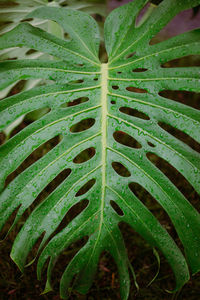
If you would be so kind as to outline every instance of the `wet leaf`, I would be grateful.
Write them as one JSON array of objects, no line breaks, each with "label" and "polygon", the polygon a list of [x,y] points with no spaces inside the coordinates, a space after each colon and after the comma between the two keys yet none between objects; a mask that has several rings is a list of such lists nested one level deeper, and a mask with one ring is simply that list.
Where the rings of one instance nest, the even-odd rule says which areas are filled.
[{"label": "wet leaf", "polygon": [[[154,9],[146,21],[135,28],[135,19],[147,0],[134,1],[115,10],[107,17],[105,24],[105,44],[109,58],[107,63],[101,63],[98,56],[100,41],[98,27],[94,19],[85,13],[70,9],[61,9],[57,7],[41,7],[26,17],[57,22],[69,35],[71,39],[65,40],[24,22],[0,38],[0,48],[27,47],[54,57],[56,59],[44,59],[9,60],[0,62],[0,88],[4,89],[22,79],[46,79],[48,84],[8,97],[0,102],[0,131],[4,129],[21,116],[36,110],[48,107],[50,111],[39,119],[34,121],[3,144],[0,149],[1,188],[0,203],[0,223],[2,227],[13,212],[17,209],[14,225],[50,182],[66,169],[70,170],[68,176],[32,211],[16,238],[10,255],[22,271],[27,261],[27,256],[38,239],[43,236],[38,252],[39,256],[37,268],[39,279],[46,261],[48,260],[47,282],[45,292],[51,291],[51,279],[54,265],[59,255],[72,244],[84,238],[86,242],[71,260],[64,272],[60,282],[60,293],[62,298],[68,298],[71,282],[78,292],[85,294],[89,289],[96,271],[100,255],[104,251],[109,252],[116,262],[119,273],[121,298],[128,299],[130,282],[128,269],[131,269],[135,281],[134,271],[128,259],[122,236],[118,226],[121,221],[126,222],[154,248],[162,251],[173,270],[176,280],[176,290],[180,289],[189,278],[189,267],[194,274],[200,270],[200,217],[197,211],[170,180],[148,157],[153,155],[166,161],[185,177],[190,184],[199,192],[200,182],[200,154],[158,124],[167,124],[185,133],[200,144],[200,112],[195,108],[161,96],[160,91],[166,90],[200,92],[200,67],[162,68],[164,63],[183,56],[200,54],[200,30],[195,30],[150,46],[150,40],[180,11],[198,5],[200,0],[165,0]],[[169,216],[184,247],[184,255],[170,235],[146,206],[129,187],[131,182],[138,184],[156,199]],[[42,157],[23,171],[4,188],[6,178],[38,147],[56,136],[62,136],[62,140]],[[71,209],[80,203],[80,211],[62,230],[53,234]],[[87,101],[76,101],[74,106],[70,104],[77,99],[87,99]],[[92,179],[95,183],[88,189],[87,185]],[[87,205],[82,205],[83,200],[87,200]],[[133,70],[146,70],[141,72],[133,72]]]}]

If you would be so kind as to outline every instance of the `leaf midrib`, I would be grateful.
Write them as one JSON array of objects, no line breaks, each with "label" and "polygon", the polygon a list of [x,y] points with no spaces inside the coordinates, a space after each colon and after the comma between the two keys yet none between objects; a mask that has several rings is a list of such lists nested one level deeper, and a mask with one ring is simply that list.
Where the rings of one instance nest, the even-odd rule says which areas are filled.
[{"label": "leaf midrib", "polygon": [[108,65],[106,64],[102,64],[101,69],[101,77],[102,75],[101,84],[101,97],[102,117],[102,128],[101,126],[102,134],[102,186],[101,205],[101,209],[100,228],[98,236],[99,238],[101,230],[101,229],[103,222],[103,216],[105,192],[106,178],[106,159],[107,139],[107,113],[108,115],[107,108],[107,102],[108,86],[107,88],[108,82]]}]

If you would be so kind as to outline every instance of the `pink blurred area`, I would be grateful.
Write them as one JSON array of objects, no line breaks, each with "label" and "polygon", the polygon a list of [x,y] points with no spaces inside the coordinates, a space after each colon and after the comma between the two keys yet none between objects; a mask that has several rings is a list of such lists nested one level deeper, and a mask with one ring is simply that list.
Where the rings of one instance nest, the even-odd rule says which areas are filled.
[{"label": "pink blurred area", "polygon": [[[181,33],[192,30],[193,29],[200,28],[200,9],[198,12],[194,17],[194,13],[192,9],[189,10],[186,10],[180,13],[175,17],[171,20],[171,21],[159,34],[160,38],[162,35],[162,38],[175,36]],[[116,0],[110,0],[109,3],[109,10],[112,10],[117,7],[123,5],[127,3],[132,2],[131,0],[120,0],[122,1]],[[144,12],[144,9],[139,18],[140,20],[140,18]],[[138,0],[133,0],[136,1]]]}]

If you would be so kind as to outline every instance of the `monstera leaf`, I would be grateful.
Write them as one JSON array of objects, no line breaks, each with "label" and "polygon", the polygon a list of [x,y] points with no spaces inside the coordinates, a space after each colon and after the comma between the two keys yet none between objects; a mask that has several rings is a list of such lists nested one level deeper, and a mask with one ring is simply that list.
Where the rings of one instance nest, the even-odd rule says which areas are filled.
[{"label": "monstera leaf", "polygon": [[[63,274],[60,284],[61,298],[67,298],[72,280],[74,289],[85,294],[90,287],[97,267],[100,254],[107,250],[115,260],[119,270],[121,298],[127,300],[129,292],[129,262],[122,235],[118,226],[121,221],[126,222],[152,246],[162,251],[173,270],[176,280],[176,291],[189,279],[189,267],[194,274],[200,270],[200,217],[198,212],[168,178],[149,160],[149,154],[154,154],[166,161],[179,171],[199,193],[200,184],[200,160],[197,152],[165,130],[161,124],[167,124],[184,132],[200,143],[200,114],[198,110],[160,95],[162,90],[186,90],[196,92],[200,92],[200,67],[162,68],[164,63],[183,56],[200,54],[200,30],[195,30],[153,45],[149,41],[180,11],[198,5],[200,0],[164,0],[141,26],[135,26],[136,16],[148,1],[144,0],[136,0],[113,11],[105,21],[105,44],[109,59],[107,63],[100,63],[98,56],[99,46],[99,36],[98,27],[94,19],[85,13],[69,9],[47,7],[38,9],[30,14],[29,18],[47,19],[58,23],[69,35],[69,40],[63,40],[27,23],[21,24],[0,38],[0,48],[27,47],[55,56],[55,60],[26,60],[4,61],[0,63],[1,75],[1,90],[21,79],[45,79],[50,80],[48,85],[35,88],[0,101],[0,129],[2,130],[22,115],[41,108],[50,108],[48,113],[26,127],[0,147],[1,186],[0,207],[1,228],[12,213],[17,210],[12,228],[41,192],[57,175],[66,170],[68,176],[53,192],[34,208],[16,237],[11,253],[12,258],[22,271],[27,261],[27,256],[39,237],[43,236],[38,252],[39,256],[37,268],[39,279],[46,260],[48,264],[46,291],[51,290],[51,277],[56,260],[65,248],[86,236],[87,241],[71,260]],[[170,235],[144,203],[142,203],[131,188],[131,183],[137,183],[152,195],[168,214],[184,247],[185,256]],[[18,175],[4,188],[6,177],[17,169],[28,156],[41,145],[56,136],[61,136],[60,142],[49,152]],[[53,236],[54,232],[70,209],[84,200],[86,204],[83,210],[64,228]]]},{"label": "monstera leaf", "polygon": [[[0,35],[4,34],[17,26],[21,22],[28,21],[32,25],[40,28],[61,38],[65,36],[63,31],[61,27],[56,23],[49,20],[41,20],[33,18],[27,18],[28,14],[32,11],[39,7],[44,6],[70,7],[70,8],[84,11],[91,14],[95,14],[97,13],[105,17],[106,12],[106,8],[105,4],[98,0],[94,4],[94,0],[83,1],[79,0],[61,0],[50,2],[47,0],[32,0],[34,1],[25,0],[4,1],[4,0],[0,2]],[[43,59],[47,58],[48,54],[47,54],[33,50],[27,47],[22,49],[18,47],[13,48],[1,50],[0,53],[0,60],[11,59],[32,59],[39,58]],[[34,79],[26,81],[20,91],[28,90],[38,85],[44,84],[42,79]],[[14,122],[8,126],[4,132],[8,138],[15,127],[19,125],[25,116],[22,116]],[[28,115],[29,120],[36,119],[42,114],[46,112],[46,109],[43,109]],[[8,95],[11,90],[16,83],[16,82],[0,92],[0,99],[1,99]]]}]

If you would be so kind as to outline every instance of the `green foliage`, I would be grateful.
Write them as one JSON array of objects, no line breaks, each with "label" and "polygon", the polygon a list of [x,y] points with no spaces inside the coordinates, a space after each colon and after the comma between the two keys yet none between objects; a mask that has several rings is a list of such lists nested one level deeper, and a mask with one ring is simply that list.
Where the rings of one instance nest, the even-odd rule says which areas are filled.
[{"label": "green foliage", "polygon": [[[47,276],[46,291],[51,290],[51,281],[52,271],[57,258],[72,243],[87,236],[87,241],[69,263],[60,281],[60,293],[62,298],[68,298],[71,282],[76,274],[73,286],[79,292],[86,293],[91,286],[100,255],[104,250],[109,252],[115,260],[119,270],[121,298],[127,300],[129,292],[129,270],[130,266],[122,236],[118,224],[122,221],[127,223],[153,247],[162,251],[172,268],[176,279],[176,290],[180,289],[189,278],[189,266],[193,274],[200,270],[200,217],[198,212],[172,183],[152,162],[149,158],[150,153],[157,155],[175,167],[199,193],[200,173],[200,163],[199,154],[187,145],[170,134],[160,126],[160,122],[179,129],[200,143],[200,112],[192,107],[165,98],[159,94],[162,90],[184,90],[200,92],[200,67],[166,68],[160,67],[168,61],[188,55],[200,55],[200,30],[195,30],[153,45],[148,42],[180,11],[198,5],[200,0],[164,0],[140,26],[135,26],[136,17],[148,0],[136,0],[115,10],[107,18],[105,24],[105,44],[108,55],[108,63],[101,64],[98,57],[100,38],[97,24],[94,19],[85,13],[66,8],[42,7],[29,14],[29,18],[47,19],[58,23],[69,36],[69,40],[64,40],[27,23],[22,23],[0,38],[0,49],[15,47],[27,47],[49,55],[55,59],[30,59],[0,62],[0,88],[3,89],[21,79],[42,79],[50,80],[48,85],[35,88],[7,98],[0,102],[0,130],[4,129],[21,116],[37,109],[48,108],[49,112],[25,128],[0,147],[1,186],[0,207],[0,219],[1,229],[14,210],[18,209],[12,228],[45,187],[63,170],[67,170],[67,178],[43,201],[32,212],[16,237],[11,253],[12,258],[23,272],[27,256],[40,236],[44,234],[38,251],[39,255],[37,269],[39,279],[45,263],[49,257]],[[185,257],[165,228],[131,190],[131,183],[137,183],[149,192],[158,202],[168,214],[184,247]],[[35,149],[57,135],[62,137],[60,143],[20,174],[4,189],[5,180]],[[86,199],[87,205],[63,230],[52,236],[70,208]]]},{"label": "green foliage", "polygon": [[[50,20],[40,20],[33,18],[27,17],[31,12],[37,8],[42,6],[59,7],[63,7],[67,6],[68,8],[80,10],[92,14],[99,14],[105,16],[106,12],[106,8],[105,1],[96,0],[89,0],[85,1],[77,0],[59,0],[50,2],[47,0],[22,0],[4,1],[4,0],[0,2],[0,35],[4,34],[14,28],[19,24],[24,21],[28,22],[32,25],[42,29],[62,38],[66,36],[62,28],[56,23]],[[39,59],[43,59],[48,58],[48,54],[42,53],[27,47],[21,48],[13,47],[15,48],[0,50],[0,60],[11,59]],[[29,90],[34,87],[45,83],[43,79],[30,79],[25,82],[21,91]],[[24,116],[22,116],[9,125],[4,132],[8,138],[15,127],[19,125],[22,120],[23,120]],[[28,115],[29,120],[37,119],[40,115],[44,114],[46,110],[42,109]],[[0,92],[0,99],[6,97],[16,83],[16,82]]]}]

